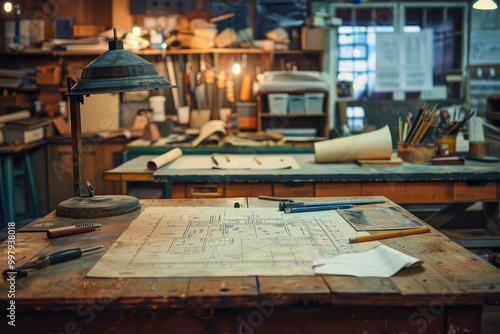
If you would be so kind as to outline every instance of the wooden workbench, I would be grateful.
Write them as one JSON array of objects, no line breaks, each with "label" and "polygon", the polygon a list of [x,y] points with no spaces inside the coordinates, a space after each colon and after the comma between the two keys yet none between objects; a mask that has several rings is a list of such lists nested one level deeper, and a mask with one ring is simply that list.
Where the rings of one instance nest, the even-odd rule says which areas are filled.
[{"label": "wooden workbench", "polygon": [[[399,204],[445,203],[449,204],[426,221],[436,228],[443,226],[461,214],[475,202],[483,202],[483,213],[485,225],[497,225],[496,219],[500,197],[500,163],[484,163],[466,160],[465,165],[438,165],[405,163],[401,166],[389,167],[363,167],[353,163],[314,164],[314,154],[290,154],[301,169],[261,170],[182,169],[172,169],[167,165],[153,172],[146,168],[146,162],[156,156],[146,155],[135,158],[115,168],[103,173],[103,180],[129,182],[167,182],[172,187],[168,198],[197,198],[236,197],[240,196],[255,197],[262,195],[291,198],[303,196],[314,197],[337,196],[384,196]],[[246,155],[253,152],[245,150]]]},{"label": "wooden workbench", "polygon": [[[138,216],[137,212],[113,217],[92,219],[103,225],[95,232],[48,240],[44,232],[17,233],[15,239],[15,261],[18,266],[39,256],[70,248],[104,245],[103,250],[87,254],[81,258],[29,273],[28,277],[15,279],[15,287],[4,281],[0,283],[1,307],[5,311],[11,300],[15,301],[15,323],[17,332],[88,333],[114,332],[121,333],[136,333],[146,331],[150,333],[313,333],[437,333],[455,332],[480,333],[482,304],[500,302],[500,270],[458,245],[436,230],[424,234],[383,240],[380,242],[414,256],[426,258],[423,266],[404,270],[389,278],[359,278],[347,276],[238,277],[184,278],[87,278],[86,274],[134,219]],[[251,207],[276,207],[278,202],[264,201],[253,198],[222,199],[142,200],[143,209],[149,206],[203,206],[232,207],[235,202]],[[1,321],[2,333],[13,332],[5,315]],[[1,244],[2,259],[7,259],[7,242]],[[15,298],[8,297],[9,289],[15,289]],[[396,205],[388,200],[388,204],[374,204],[370,206]],[[54,218],[54,222],[60,222],[61,218]]]}]

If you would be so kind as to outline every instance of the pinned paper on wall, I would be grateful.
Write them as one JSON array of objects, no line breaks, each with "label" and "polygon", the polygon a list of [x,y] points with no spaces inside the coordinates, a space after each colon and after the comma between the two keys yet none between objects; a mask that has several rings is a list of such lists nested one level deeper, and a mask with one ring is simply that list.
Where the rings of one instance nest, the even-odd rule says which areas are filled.
[{"label": "pinned paper on wall", "polygon": [[402,32],[380,33],[376,33],[376,72],[375,91],[380,92],[416,91],[433,90],[433,84],[432,70],[433,62],[433,33],[431,29],[425,29],[419,32]]},{"label": "pinned paper on wall", "polygon": [[315,159],[316,163],[349,162],[360,160],[373,159],[390,160],[393,153],[392,138],[388,125],[377,130],[352,136],[339,138],[314,143]]}]

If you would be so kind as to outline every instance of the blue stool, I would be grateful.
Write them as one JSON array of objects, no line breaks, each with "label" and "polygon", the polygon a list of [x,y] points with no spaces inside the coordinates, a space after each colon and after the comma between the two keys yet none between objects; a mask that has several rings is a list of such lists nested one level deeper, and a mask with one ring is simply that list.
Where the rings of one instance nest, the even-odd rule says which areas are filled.
[{"label": "blue stool", "polygon": [[[0,186],[2,190],[0,193],[2,209],[2,213],[4,218],[3,226],[6,226],[8,222],[13,222],[16,218],[16,214],[14,204],[14,179],[17,177],[24,176],[27,180],[31,196],[33,207],[33,215],[28,215],[35,217],[39,216],[40,212],[36,188],[34,180],[29,148],[28,146],[26,149],[14,150],[10,153],[1,155],[0,168]],[[22,169],[14,169],[14,157],[21,154],[24,165]]]}]

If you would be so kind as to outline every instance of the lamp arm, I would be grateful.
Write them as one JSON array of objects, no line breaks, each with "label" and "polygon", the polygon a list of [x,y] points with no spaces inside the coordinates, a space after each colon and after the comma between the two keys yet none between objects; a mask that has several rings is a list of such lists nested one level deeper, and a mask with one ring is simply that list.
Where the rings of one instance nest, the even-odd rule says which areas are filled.
[{"label": "lamp arm", "polygon": [[[70,121],[72,144],[72,159],[74,196],[76,197],[80,197],[82,193],[83,178],[82,157],[82,143],[81,126],[80,107],[80,103],[83,102],[83,96],[79,95],[69,95],[70,114],[71,122]],[[67,78],[68,92],[71,92],[71,87],[76,83],[72,78]]]}]

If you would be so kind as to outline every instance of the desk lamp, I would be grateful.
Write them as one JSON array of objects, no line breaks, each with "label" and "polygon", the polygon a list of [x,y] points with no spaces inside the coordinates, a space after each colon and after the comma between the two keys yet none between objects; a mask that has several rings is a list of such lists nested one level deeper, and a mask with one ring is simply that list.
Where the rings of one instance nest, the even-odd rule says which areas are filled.
[{"label": "desk lamp", "polygon": [[93,94],[114,93],[120,93],[122,101],[126,92],[148,90],[170,89],[177,87],[159,75],[154,66],[141,57],[123,49],[123,41],[117,39],[115,28],[114,30],[114,39],[108,42],[109,50],[99,56],[84,68],[81,76],[81,80],[77,82],[70,78],[67,79],[68,92],[64,94],[69,97],[71,121],[71,128],[73,159],[74,197],[60,203],[55,211],[58,216],[77,218],[89,218],[114,216],[139,210],[141,206],[137,198],[128,195],[96,196],[90,183],[86,182],[88,194],[82,194],[83,182],[82,155],[81,151],[82,147],[80,104],[84,104],[84,96],[89,96]]}]

